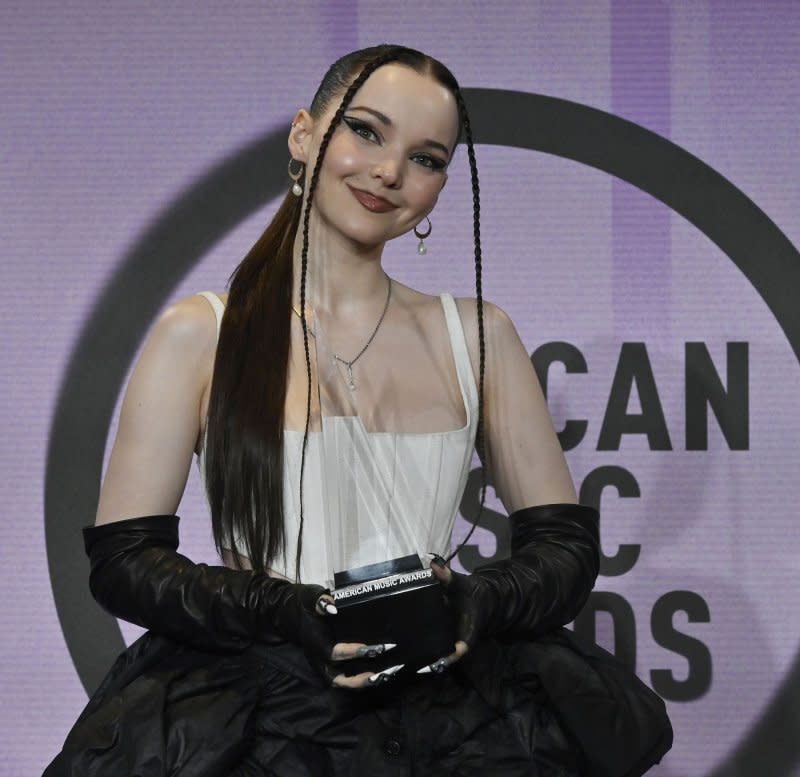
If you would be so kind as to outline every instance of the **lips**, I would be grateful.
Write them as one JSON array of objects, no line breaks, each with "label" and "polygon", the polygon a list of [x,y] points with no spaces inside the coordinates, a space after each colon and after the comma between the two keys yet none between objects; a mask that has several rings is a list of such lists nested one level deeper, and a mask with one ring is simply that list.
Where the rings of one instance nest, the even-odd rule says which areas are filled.
[{"label": "lips", "polygon": [[372,212],[383,213],[396,209],[397,206],[384,199],[371,194],[362,190],[356,189],[348,184],[348,187],[356,199],[368,210]]}]

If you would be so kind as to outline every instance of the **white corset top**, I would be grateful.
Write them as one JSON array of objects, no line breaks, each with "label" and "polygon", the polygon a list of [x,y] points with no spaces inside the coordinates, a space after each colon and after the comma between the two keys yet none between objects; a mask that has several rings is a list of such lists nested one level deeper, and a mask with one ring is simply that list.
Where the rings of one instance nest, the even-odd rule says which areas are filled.
[{"label": "white corset top", "polygon": [[[360,416],[322,417],[323,432],[309,432],[303,481],[303,549],[300,568],[302,582],[331,585],[334,572],[415,553],[446,553],[468,475],[474,447],[478,412],[477,388],[458,311],[451,294],[441,294],[442,303],[467,421],[462,428],[440,433],[366,432]],[[284,434],[284,510],[286,534],[286,556],[272,561],[271,571],[294,580],[296,544],[300,514],[299,481],[303,432],[286,430]],[[201,292],[216,310],[218,331],[224,309],[221,301],[213,292]],[[197,463],[203,477],[202,450]]]}]

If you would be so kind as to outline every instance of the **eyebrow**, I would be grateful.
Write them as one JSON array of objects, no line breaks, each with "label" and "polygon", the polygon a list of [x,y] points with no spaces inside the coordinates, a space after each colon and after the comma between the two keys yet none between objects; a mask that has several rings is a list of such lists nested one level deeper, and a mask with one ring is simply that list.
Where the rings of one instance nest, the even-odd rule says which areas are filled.
[{"label": "eyebrow", "polygon": [[[348,110],[360,110],[369,113],[379,120],[383,124],[388,127],[394,126],[393,125],[392,121],[384,114],[374,109],[364,106],[351,106]],[[450,155],[449,149],[443,144],[437,141],[430,139],[423,140],[424,145],[441,150],[449,159]]]}]

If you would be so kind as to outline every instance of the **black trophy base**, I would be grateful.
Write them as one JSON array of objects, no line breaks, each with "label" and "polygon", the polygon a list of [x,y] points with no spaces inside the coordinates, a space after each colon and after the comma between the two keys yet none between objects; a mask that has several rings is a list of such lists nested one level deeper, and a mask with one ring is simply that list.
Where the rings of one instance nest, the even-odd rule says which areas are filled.
[{"label": "black trophy base", "polygon": [[455,621],[444,600],[442,587],[429,569],[424,569],[417,555],[340,573],[335,576],[336,588],[333,593],[338,612],[331,620],[337,642],[357,642],[369,645],[391,643],[398,645],[392,650],[374,658],[355,659],[341,663],[343,673],[351,675],[366,671],[376,672],[398,664],[406,664],[403,671],[405,675],[453,652],[455,639]]}]

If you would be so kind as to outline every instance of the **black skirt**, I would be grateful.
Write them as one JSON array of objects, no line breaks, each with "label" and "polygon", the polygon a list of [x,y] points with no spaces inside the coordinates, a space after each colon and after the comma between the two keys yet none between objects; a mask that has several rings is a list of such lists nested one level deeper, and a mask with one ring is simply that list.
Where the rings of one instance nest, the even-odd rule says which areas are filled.
[{"label": "black skirt", "polygon": [[570,631],[563,629],[536,641],[482,642],[445,675],[400,677],[380,688],[355,691],[325,687],[296,645],[254,645],[235,655],[206,654],[149,632],[122,653],[69,734],[61,752],[44,772],[44,777],[164,777],[169,774],[184,777],[357,777],[408,775],[523,777],[639,777],[671,747],[672,733],[662,700],[600,647],[579,642]]}]

